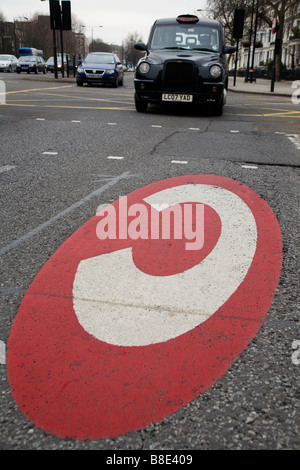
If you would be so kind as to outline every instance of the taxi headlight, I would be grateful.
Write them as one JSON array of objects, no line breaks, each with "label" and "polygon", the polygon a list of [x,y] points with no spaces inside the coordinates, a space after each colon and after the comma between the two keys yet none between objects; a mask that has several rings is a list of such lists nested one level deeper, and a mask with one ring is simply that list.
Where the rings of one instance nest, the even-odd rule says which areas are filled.
[{"label": "taxi headlight", "polygon": [[149,73],[150,69],[150,67],[149,63],[146,62],[142,62],[139,66],[139,71],[141,74],[145,74]]},{"label": "taxi headlight", "polygon": [[218,65],[213,65],[210,69],[210,74],[213,78],[217,78],[221,76],[222,72],[222,70],[220,66]]}]

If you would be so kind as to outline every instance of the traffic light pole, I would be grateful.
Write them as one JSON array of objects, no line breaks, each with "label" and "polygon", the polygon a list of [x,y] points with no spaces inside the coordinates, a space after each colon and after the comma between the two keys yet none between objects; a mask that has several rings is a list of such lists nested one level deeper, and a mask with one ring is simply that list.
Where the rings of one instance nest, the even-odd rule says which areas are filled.
[{"label": "traffic light pole", "polygon": [[276,57],[279,53],[280,45],[281,41],[278,37],[278,31],[279,27],[278,23],[277,18],[274,18],[272,28],[272,32],[273,34],[276,33],[275,40],[274,55],[272,73],[271,83],[271,87],[270,91],[273,92],[274,92],[274,88],[276,76]]},{"label": "traffic light pole", "polygon": [[[63,1],[61,6],[59,0],[49,0],[50,20],[50,26],[53,31],[53,45],[54,67],[54,75],[57,80],[58,76],[57,57],[57,53],[56,30],[60,31],[61,47],[62,71],[62,75],[64,78],[64,63],[63,40],[63,30],[72,30],[71,21],[71,1]],[[42,0],[40,1],[46,1]]]}]

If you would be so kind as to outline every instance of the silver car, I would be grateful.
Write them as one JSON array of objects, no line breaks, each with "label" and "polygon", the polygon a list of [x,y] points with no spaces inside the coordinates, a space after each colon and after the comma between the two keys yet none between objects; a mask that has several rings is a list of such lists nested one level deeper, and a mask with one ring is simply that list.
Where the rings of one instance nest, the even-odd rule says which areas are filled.
[{"label": "silver car", "polygon": [[0,71],[4,71],[11,72],[16,71],[18,59],[13,55],[5,54],[1,54],[0,57]]}]

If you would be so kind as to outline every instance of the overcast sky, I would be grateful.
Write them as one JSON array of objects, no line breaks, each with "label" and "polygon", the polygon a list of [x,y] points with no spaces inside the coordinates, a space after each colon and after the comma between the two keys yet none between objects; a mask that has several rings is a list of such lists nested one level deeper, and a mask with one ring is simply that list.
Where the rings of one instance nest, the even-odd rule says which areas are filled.
[{"label": "overcast sky", "polygon": [[[92,38],[92,31],[94,39],[101,38],[104,42],[109,43],[121,44],[128,34],[136,32],[147,42],[149,31],[152,24],[157,18],[171,17],[186,13],[196,13],[196,9],[203,9],[207,8],[206,0],[185,1],[175,0],[152,0],[147,2],[143,2],[136,0],[115,0],[111,1],[91,0],[71,0],[71,8],[72,16],[76,17],[77,21],[86,27],[84,30],[87,37]],[[37,12],[45,15],[49,15],[49,1],[33,0],[1,0],[0,5],[0,9],[6,21],[12,21],[17,18],[20,19],[24,17],[30,18]]]}]

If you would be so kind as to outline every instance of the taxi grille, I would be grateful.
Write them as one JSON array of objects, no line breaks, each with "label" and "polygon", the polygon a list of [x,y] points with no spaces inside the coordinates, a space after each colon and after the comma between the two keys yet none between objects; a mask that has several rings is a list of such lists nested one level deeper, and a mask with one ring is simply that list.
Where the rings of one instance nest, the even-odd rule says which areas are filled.
[{"label": "taxi grille", "polygon": [[170,61],[165,64],[164,71],[162,79],[163,83],[162,82],[163,89],[168,90],[177,90],[179,91],[190,90],[193,88],[194,80],[194,64],[190,62],[186,61]]}]

